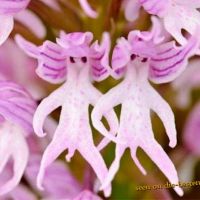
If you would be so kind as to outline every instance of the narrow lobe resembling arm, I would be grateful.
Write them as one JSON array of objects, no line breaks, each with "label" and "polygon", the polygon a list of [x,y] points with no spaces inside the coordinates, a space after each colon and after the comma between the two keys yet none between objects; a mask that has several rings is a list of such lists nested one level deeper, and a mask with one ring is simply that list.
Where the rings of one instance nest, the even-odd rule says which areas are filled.
[{"label": "narrow lobe resembling arm", "polygon": [[173,112],[171,108],[167,102],[152,88],[149,89],[151,90],[147,92],[151,95],[148,96],[148,100],[150,103],[150,108],[157,113],[159,117],[162,121],[164,125],[165,129],[170,141],[169,144],[170,147],[175,147],[177,143],[177,134],[175,124],[175,120]]},{"label": "narrow lobe resembling arm", "polygon": [[[118,91],[119,87],[120,86],[117,86],[109,91],[109,92],[103,95],[97,90],[97,92],[94,92],[93,90],[93,97],[95,93],[95,98],[94,98],[92,103],[94,106],[94,108],[91,115],[93,125],[100,133],[109,139],[113,141],[118,143],[115,137],[111,136],[101,121],[101,120],[104,115],[109,124],[110,130],[113,134],[116,134],[118,127],[118,120],[116,115],[113,109],[116,105],[120,104],[121,100],[122,97],[120,92]],[[98,91],[98,95],[97,93]]]},{"label": "narrow lobe resembling arm", "polygon": [[[109,129],[110,134],[115,136],[117,133],[119,126],[119,122],[116,114],[114,110],[112,108],[112,110],[105,114],[104,115],[109,125],[110,131]],[[97,147],[99,151],[100,151],[106,147],[110,142],[110,140],[106,137],[102,139],[100,143],[99,143]]]},{"label": "narrow lobe resembling arm", "polygon": [[[105,111],[102,115],[103,117],[103,114],[106,119],[109,125],[110,131],[114,135],[115,135],[118,129],[118,126],[119,124],[117,116],[113,108],[111,106],[110,110]],[[90,97],[91,104],[95,107],[100,98],[104,95],[94,87],[92,85],[90,89],[91,91],[89,98]]]},{"label": "narrow lobe resembling arm", "polygon": [[63,86],[62,86],[56,90],[49,95],[49,96],[42,100],[42,101],[37,108],[35,114],[34,113],[33,123],[33,127],[36,134],[40,137],[42,137],[46,135],[43,131],[43,125],[46,118],[51,112],[57,108],[62,105],[64,98],[63,100],[63,95],[65,91]]}]

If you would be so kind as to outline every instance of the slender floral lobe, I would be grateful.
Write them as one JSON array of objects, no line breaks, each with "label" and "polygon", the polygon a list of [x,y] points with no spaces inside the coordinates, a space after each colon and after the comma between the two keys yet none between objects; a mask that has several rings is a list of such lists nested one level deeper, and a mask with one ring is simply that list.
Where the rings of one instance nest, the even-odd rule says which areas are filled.
[{"label": "slender floral lobe", "polygon": [[87,15],[92,18],[97,18],[98,16],[97,12],[92,9],[87,0],[79,0],[79,2],[81,6]]}]

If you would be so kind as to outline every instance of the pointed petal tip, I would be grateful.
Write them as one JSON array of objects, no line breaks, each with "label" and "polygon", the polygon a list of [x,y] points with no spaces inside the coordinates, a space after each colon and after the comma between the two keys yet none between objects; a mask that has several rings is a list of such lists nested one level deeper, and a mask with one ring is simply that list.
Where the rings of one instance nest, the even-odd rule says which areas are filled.
[{"label": "pointed petal tip", "polygon": [[43,178],[41,178],[41,177],[38,173],[37,180],[37,188],[42,191],[44,191],[44,186],[42,184]]},{"label": "pointed petal tip", "polygon": [[174,187],[174,189],[178,195],[182,197],[184,194],[183,189],[178,186]]},{"label": "pointed petal tip", "polygon": [[37,136],[40,137],[44,137],[48,134],[47,133],[41,132],[40,133],[36,133]]},{"label": "pointed petal tip", "polygon": [[177,143],[177,141],[170,141],[169,144],[170,147],[172,148],[176,147]]}]

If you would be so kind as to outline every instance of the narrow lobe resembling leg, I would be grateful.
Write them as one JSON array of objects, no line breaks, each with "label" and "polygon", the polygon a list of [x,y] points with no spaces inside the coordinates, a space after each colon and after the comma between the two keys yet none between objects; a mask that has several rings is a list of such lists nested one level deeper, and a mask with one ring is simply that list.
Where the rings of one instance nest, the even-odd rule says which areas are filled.
[{"label": "narrow lobe resembling leg", "polygon": [[37,178],[37,185],[42,191],[43,189],[43,188],[42,184],[46,169],[49,165],[53,163],[56,159],[67,147],[67,139],[68,139],[66,135],[65,136],[66,128],[63,124],[60,125],[58,125],[58,127],[53,138],[51,142],[46,149],[43,155],[40,166],[39,172]]},{"label": "narrow lobe resembling leg", "polygon": [[146,171],[139,161],[136,154],[137,148],[137,146],[132,146],[131,148],[130,146],[131,152],[131,156],[133,160],[141,172],[145,175],[148,173]]},{"label": "narrow lobe resembling leg", "polygon": [[[179,181],[178,178],[177,172],[174,165],[165,152],[159,144],[153,139],[147,142],[142,144],[141,147],[147,154],[152,160],[160,169],[165,175],[172,184],[178,184]],[[181,196],[183,195],[183,191],[179,186],[175,186],[173,189]]]},{"label": "narrow lobe resembling leg", "polygon": [[103,149],[111,142],[108,138],[104,137],[97,146],[98,151],[101,151]]},{"label": "narrow lobe resembling leg", "polygon": [[110,184],[111,184],[112,181],[120,166],[120,161],[123,154],[126,148],[127,147],[123,145],[119,145],[119,143],[116,147],[115,154],[115,158],[110,168],[106,177],[103,182],[101,187],[100,190],[102,190],[108,186]]},{"label": "narrow lobe resembling leg", "polygon": [[75,152],[75,148],[69,148],[68,151],[67,155],[65,157],[66,161],[69,162],[71,161],[71,159],[73,156]]},{"label": "narrow lobe resembling leg", "polygon": [[[105,179],[108,172],[106,165],[101,155],[97,149],[94,145],[92,139],[88,139],[87,141],[83,143],[79,142],[79,146],[78,149],[81,154],[84,158],[91,166],[95,172],[97,176],[101,183],[103,183],[104,178]],[[107,186],[104,190],[104,194],[106,197],[110,196],[111,192],[111,185],[107,185]],[[88,136],[91,137],[91,136],[92,135]]]}]

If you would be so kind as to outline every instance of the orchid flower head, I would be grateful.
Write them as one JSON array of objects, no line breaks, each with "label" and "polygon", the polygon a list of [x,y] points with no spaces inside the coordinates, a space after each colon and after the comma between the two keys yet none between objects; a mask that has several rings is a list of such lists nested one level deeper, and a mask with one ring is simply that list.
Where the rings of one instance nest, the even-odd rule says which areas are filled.
[{"label": "orchid flower head", "polygon": [[60,36],[61,37],[57,39],[57,43],[65,49],[65,52],[70,59],[71,63],[75,63],[79,60],[81,60],[83,67],[87,62],[91,68],[91,71],[92,79],[96,81],[101,81],[105,79],[109,76],[109,61],[110,43],[110,37],[108,33],[106,32],[103,34],[101,43],[99,44],[97,40],[93,43],[91,43],[93,39],[93,34],[90,32],[84,32],[86,33],[78,32],[66,34],[63,32],[61,32]]},{"label": "orchid flower head", "polygon": [[[131,156],[133,160],[142,173],[146,175],[146,171],[139,161],[136,155],[137,148],[139,147],[143,149],[165,175],[171,183],[178,184],[178,176],[174,165],[160,145],[155,139],[152,127],[150,112],[152,110],[159,116],[163,123],[167,134],[169,138],[169,146],[173,148],[177,143],[175,121],[173,112],[168,104],[155,90],[150,84],[148,79],[152,80],[153,82],[160,83],[168,82],[174,79],[185,68],[188,57],[192,56],[198,47],[197,41],[197,36],[191,38],[186,46],[180,47],[175,46],[174,42],[163,43],[162,37],[158,37],[159,31],[154,31],[157,29],[152,29],[152,31],[148,32],[133,31],[128,34],[128,39],[122,38],[119,39],[114,49],[112,59],[113,77],[117,79],[124,76],[124,80],[101,97],[93,109],[91,116],[94,127],[101,133],[104,131],[100,122],[103,115],[111,109],[120,104],[122,105],[119,127],[117,133],[117,139],[124,142],[116,145],[115,158],[110,168],[107,176],[102,185],[101,189],[103,189],[111,182],[118,170],[120,165],[120,160],[126,148],[130,148],[131,152]],[[183,190],[178,186],[173,189],[181,196],[183,195]],[[160,38],[159,40],[154,38]]]},{"label": "orchid flower head", "polygon": [[152,28],[152,31],[148,32],[133,31],[129,33],[127,41],[125,38],[120,38],[117,43],[116,47],[114,48],[112,60],[112,67],[114,72],[113,77],[118,79],[122,77],[126,70],[127,63],[133,60],[139,56],[142,62],[147,62],[149,67],[148,78],[155,83],[164,83],[173,81],[176,78],[183,72],[188,64],[188,59],[198,53],[199,43],[198,34],[198,30],[195,35],[191,36],[186,45],[182,46],[176,46],[175,41],[167,42],[162,42],[162,38],[159,34],[159,30]]},{"label": "orchid flower head", "polygon": [[57,84],[62,82],[66,80],[67,76],[67,71],[70,66],[76,65],[76,61],[83,67],[88,63],[91,69],[91,74],[92,80],[99,81],[106,79],[109,75],[109,65],[108,58],[110,50],[110,39],[108,33],[103,33],[103,38],[101,44],[96,41],[95,43],[91,44],[93,37],[92,33],[88,32],[84,33],[78,32],[66,34],[63,32],[61,32],[60,36],[57,40],[57,44],[50,41],[45,41],[42,45],[38,47],[22,38],[20,35],[16,36],[16,40],[19,46],[30,56],[34,58],[38,59],[38,67],[36,73],[43,79],[51,83]]},{"label": "orchid flower head", "polygon": [[13,160],[13,177],[9,180],[2,186],[0,188],[0,195],[3,195],[9,192],[19,184],[27,163],[29,155],[29,151],[28,146],[25,138],[33,132],[32,124],[33,116],[34,111],[35,113],[36,106],[35,102],[27,92],[20,86],[16,84],[9,81],[0,81],[0,113],[1,119],[0,128],[1,132],[0,141],[0,155],[1,159],[0,166],[0,174],[4,169],[12,156]]},{"label": "orchid flower head", "polygon": [[[69,149],[65,159],[69,162],[77,149],[86,160],[87,160],[94,170],[101,183],[107,174],[107,169],[103,159],[95,146],[93,142],[91,129],[88,116],[89,108],[90,104],[94,106],[102,94],[92,84],[93,80],[99,81],[105,79],[109,74],[108,57],[110,46],[110,40],[109,35],[105,32],[101,45],[96,42],[91,44],[94,36],[89,32],[84,33],[78,32],[66,34],[62,32],[60,36],[57,40],[57,44],[47,41],[43,43],[43,45],[38,47],[18,36],[17,41],[20,47],[29,55],[37,59],[38,61],[38,67],[37,72],[39,76],[52,83],[60,83],[66,80],[63,85],[49,95],[49,96],[42,100],[35,113],[33,121],[33,126],[36,134],[41,137],[46,135],[43,130],[43,125],[46,118],[52,111],[61,106],[61,113],[59,122],[51,142],[45,151],[42,158],[39,172],[37,178],[37,184],[38,188],[43,189],[42,183],[43,181],[46,169],[65,149]],[[111,134],[104,128],[104,135],[105,135],[112,140],[116,141],[114,135],[118,126],[118,120],[115,112],[111,109],[105,116],[109,124]],[[109,196],[112,188],[108,186],[104,190],[105,196]],[[58,79],[57,75],[61,74],[62,79]],[[40,69],[42,73],[38,73]],[[49,79],[49,74],[52,75]]]}]

